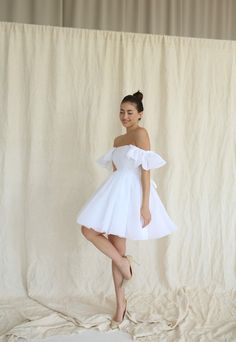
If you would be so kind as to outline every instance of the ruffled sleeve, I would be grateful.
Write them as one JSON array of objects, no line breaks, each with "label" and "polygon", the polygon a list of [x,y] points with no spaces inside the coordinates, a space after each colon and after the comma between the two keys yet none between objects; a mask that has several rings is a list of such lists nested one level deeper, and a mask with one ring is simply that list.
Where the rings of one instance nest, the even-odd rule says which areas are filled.
[{"label": "ruffled sleeve", "polygon": [[135,166],[137,167],[142,164],[143,169],[148,170],[161,167],[167,163],[159,154],[153,151],[148,150],[144,150],[138,147],[135,146],[131,146],[133,147],[129,149],[127,153],[127,157],[134,160]]},{"label": "ruffled sleeve", "polygon": [[115,147],[113,147],[110,149],[104,154],[97,159],[95,161],[100,165],[110,171],[113,171],[112,160],[112,154],[115,149]]}]

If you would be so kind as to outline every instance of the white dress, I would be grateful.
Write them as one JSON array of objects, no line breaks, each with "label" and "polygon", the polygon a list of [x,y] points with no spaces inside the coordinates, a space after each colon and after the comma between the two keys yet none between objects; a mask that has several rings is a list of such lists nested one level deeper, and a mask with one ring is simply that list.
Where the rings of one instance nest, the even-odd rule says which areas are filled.
[{"label": "white dress", "polygon": [[[160,199],[156,190],[157,186],[153,179],[150,176],[150,185],[149,208],[151,216],[151,220],[149,224],[142,228],[143,223],[143,219],[140,213],[140,209],[142,205],[141,165],[146,170],[162,167],[166,162],[160,155],[153,151],[148,150],[144,150],[134,145],[129,144],[111,148],[106,153],[95,161],[112,172],[88,199],[77,214],[76,222],[87,227],[102,233],[111,234],[133,240],[142,240],[157,239],[170,234],[176,230],[177,226],[173,223]],[[117,169],[113,173],[112,162],[113,161]]]}]

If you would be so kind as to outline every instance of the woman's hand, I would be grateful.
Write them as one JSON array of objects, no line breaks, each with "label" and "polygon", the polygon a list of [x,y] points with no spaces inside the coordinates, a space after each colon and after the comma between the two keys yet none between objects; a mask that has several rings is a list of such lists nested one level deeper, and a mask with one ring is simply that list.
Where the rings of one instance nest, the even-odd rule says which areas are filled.
[{"label": "woman's hand", "polygon": [[140,210],[140,214],[143,219],[143,223],[142,228],[143,228],[150,223],[151,219],[151,214],[148,206],[142,206]]}]

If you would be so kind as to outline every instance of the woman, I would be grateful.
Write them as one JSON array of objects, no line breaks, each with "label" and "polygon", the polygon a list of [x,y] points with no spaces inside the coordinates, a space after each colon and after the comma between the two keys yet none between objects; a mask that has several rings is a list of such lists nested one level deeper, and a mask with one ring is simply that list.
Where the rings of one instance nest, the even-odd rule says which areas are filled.
[{"label": "woman", "polygon": [[[77,215],[77,223],[81,223],[81,230],[84,236],[106,255],[112,259],[112,270],[117,304],[116,313],[111,322],[111,327],[116,328],[123,320],[126,312],[127,302],[124,291],[126,284],[132,277],[132,265],[133,257],[125,255],[126,247],[126,239],[139,240],[157,239],[172,233],[177,228],[168,215],[156,191],[157,185],[150,176],[150,169],[157,168],[167,163],[160,155],[150,149],[150,142],[147,130],[138,124],[143,114],[142,93],[138,91],[132,95],[125,96],[121,102],[119,118],[122,124],[126,129],[126,133],[114,139],[113,147],[106,153],[96,160],[101,166],[105,167],[113,172],[86,202]],[[107,238],[102,234],[108,234]]]}]

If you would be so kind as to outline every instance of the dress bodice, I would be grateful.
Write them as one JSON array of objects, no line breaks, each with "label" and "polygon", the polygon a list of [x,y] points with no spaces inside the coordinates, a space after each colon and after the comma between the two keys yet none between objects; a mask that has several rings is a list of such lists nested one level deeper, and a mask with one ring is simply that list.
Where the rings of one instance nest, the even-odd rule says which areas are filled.
[{"label": "dress bodice", "polygon": [[140,175],[141,169],[141,165],[144,170],[148,170],[161,167],[166,164],[166,161],[157,153],[153,151],[149,150],[145,150],[129,143],[128,145],[124,145],[110,148],[108,151],[97,159],[96,158],[96,162],[107,169],[113,172],[112,160],[115,165],[118,171],[132,171]]},{"label": "dress bodice", "polygon": [[134,145],[130,144],[128,145],[124,145],[110,148],[107,152],[97,159],[96,158],[96,162],[109,170],[113,170],[112,165],[112,160],[117,168],[118,169],[123,167],[132,168],[137,168],[142,165],[143,169],[148,170],[156,168],[163,166],[166,162],[159,154],[153,151],[149,150],[145,150]]}]

